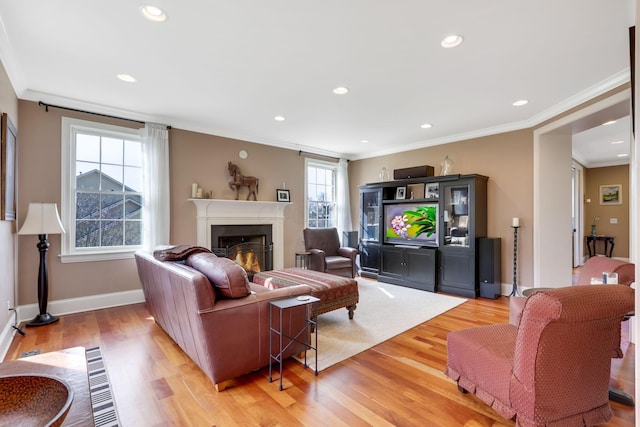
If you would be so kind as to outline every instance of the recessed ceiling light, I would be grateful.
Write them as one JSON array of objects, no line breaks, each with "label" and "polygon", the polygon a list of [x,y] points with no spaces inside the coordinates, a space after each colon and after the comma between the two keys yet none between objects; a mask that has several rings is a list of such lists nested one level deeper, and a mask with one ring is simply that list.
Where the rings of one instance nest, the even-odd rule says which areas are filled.
[{"label": "recessed ceiling light", "polygon": [[614,141],[610,143],[613,145],[622,144],[625,142],[621,140],[617,141]]},{"label": "recessed ceiling light", "polygon": [[365,144],[369,142],[368,140],[364,139],[360,141],[362,144]]},{"label": "recessed ceiling light", "polygon": [[425,129],[428,129],[432,127],[432,125],[428,123],[424,123],[426,124],[422,124],[421,127],[421,128]]},{"label": "recessed ceiling light", "polygon": [[343,95],[349,92],[349,89],[346,87],[341,86],[333,89],[333,93],[337,95]]},{"label": "recessed ceiling light", "polygon": [[460,45],[463,41],[463,37],[460,35],[452,35],[445,37],[441,42],[441,46],[444,48],[452,48]]},{"label": "recessed ceiling light", "polygon": [[609,125],[616,123],[616,120],[611,120],[606,122],[605,121],[602,125],[604,126]]},{"label": "recessed ceiling light", "polygon": [[121,80],[125,82],[131,83],[136,82],[136,79],[133,77],[129,75],[125,74],[118,74],[117,77]]},{"label": "recessed ceiling light", "polygon": [[162,22],[166,21],[167,17],[166,13],[161,9],[155,6],[149,5],[143,5],[145,6],[140,6],[140,10],[144,17],[149,20],[156,22]]},{"label": "recessed ceiling light", "polygon": [[626,154],[618,154],[617,157],[626,157],[629,155],[625,153]]},{"label": "recessed ceiling light", "polygon": [[274,119],[276,121],[281,121],[279,122],[285,121],[285,117],[283,116],[277,115],[279,116],[275,116]]},{"label": "recessed ceiling light", "polygon": [[528,104],[528,100],[521,99],[523,100],[518,100],[514,102],[513,103],[512,105],[516,107],[523,106],[527,104]]}]

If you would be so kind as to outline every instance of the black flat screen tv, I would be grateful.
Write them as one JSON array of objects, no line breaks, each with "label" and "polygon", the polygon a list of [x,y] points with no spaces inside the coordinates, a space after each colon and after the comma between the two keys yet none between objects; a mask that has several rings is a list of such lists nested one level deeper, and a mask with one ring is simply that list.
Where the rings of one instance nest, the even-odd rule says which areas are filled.
[{"label": "black flat screen tv", "polygon": [[385,231],[384,242],[392,244],[427,246],[438,246],[438,203],[394,203],[384,205]]}]

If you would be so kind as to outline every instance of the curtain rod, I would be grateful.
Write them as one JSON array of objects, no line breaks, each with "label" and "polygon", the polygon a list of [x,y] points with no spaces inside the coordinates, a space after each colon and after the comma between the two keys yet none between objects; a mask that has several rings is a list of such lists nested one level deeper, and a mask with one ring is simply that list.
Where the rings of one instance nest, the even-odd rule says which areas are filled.
[{"label": "curtain rod", "polygon": [[[332,156],[314,153],[299,150],[299,156],[301,156],[304,154],[321,157],[337,160],[341,160],[341,158],[336,157]],[[347,162],[350,162],[348,161],[350,160],[346,159]]]},{"label": "curtain rod", "polygon": [[[110,118],[128,121],[134,122],[142,124],[145,124],[146,122],[138,120],[110,115],[99,113],[83,110],[67,107],[50,104],[39,101],[38,106],[45,106],[45,111],[48,112],[50,108],[54,108],[83,113],[84,113]],[[172,127],[168,125],[164,125],[169,131]]]}]

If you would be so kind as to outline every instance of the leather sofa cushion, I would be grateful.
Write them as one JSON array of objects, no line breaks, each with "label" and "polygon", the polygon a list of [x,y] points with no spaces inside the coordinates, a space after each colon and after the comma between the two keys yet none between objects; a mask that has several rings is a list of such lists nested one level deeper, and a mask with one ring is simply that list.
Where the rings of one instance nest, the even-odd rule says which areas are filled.
[{"label": "leather sofa cushion", "polygon": [[250,294],[251,290],[246,272],[242,267],[231,260],[227,258],[218,257],[212,253],[203,253],[191,254],[184,262],[189,266],[199,271],[206,276],[221,296],[228,298],[241,298]]}]

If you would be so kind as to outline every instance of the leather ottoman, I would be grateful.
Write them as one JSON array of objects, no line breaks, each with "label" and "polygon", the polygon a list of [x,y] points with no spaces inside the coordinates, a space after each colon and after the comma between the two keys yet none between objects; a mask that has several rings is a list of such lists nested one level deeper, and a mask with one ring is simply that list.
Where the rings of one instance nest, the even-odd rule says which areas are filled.
[{"label": "leather ottoman", "polygon": [[268,288],[273,289],[304,284],[312,288],[311,295],[320,299],[318,303],[314,305],[311,316],[314,318],[321,314],[340,308],[345,307],[348,311],[349,319],[353,318],[354,312],[359,301],[358,285],[355,279],[333,275],[312,270],[297,268],[285,268],[287,269],[269,271],[256,273],[253,277],[252,281],[256,284],[262,285]]}]

